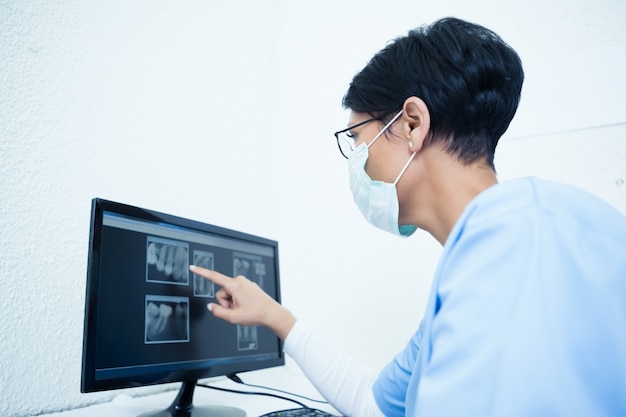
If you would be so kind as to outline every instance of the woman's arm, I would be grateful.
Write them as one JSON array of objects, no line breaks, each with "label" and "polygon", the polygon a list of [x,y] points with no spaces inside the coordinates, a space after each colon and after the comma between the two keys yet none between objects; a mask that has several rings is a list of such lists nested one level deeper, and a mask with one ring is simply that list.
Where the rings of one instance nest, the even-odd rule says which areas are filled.
[{"label": "woman's arm", "polygon": [[217,304],[209,303],[207,307],[215,316],[231,323],[252,326],[262,325],[268,327],[285,342],[285,352],[292,356],[308,378],[318,390],[338,411],[347,416],[383,417],[375,401],[371,389],[377,375],[360,364],[331,348],[295,319],[293,314],[266,293],[255,283],[242,276],[231,278],[212,270],[191,266],[190,271],[204,277],[221,287],[216,294]]},{"label": "woman's arm", "polygon": [[346,416],[379,417],[383,416],[375,401],[372,390],[372,386],[377,376],[374,372],[347,356],[342,354],[329,346],[302,323],[297,321],[285,341],[285,352],[291,356],[316,388],[333,407]]}]

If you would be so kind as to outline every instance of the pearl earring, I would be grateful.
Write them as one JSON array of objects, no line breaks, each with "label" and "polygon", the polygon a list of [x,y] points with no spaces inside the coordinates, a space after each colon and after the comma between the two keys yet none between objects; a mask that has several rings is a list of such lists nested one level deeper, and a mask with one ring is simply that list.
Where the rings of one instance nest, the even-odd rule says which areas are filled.
[{"label": "pearl earring", "polygon": [[412,148],[414,145],[415,144],[411,141],[409,141],[408,144],[409,148]]}]

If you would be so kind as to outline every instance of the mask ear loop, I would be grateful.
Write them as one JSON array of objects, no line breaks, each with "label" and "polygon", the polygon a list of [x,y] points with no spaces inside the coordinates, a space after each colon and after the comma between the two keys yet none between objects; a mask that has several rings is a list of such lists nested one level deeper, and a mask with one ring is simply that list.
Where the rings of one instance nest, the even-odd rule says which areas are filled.
[{"label": "mask ear loop", "polygon": [[393,185],[396,186],[396,185],[408,167],[411,162],[414,158],[417,152],[413,152],[409,159],[406,163],[398,176],[394,182]]},{"label": "mask ear loop", "polygon": [[[370,143],[366,145],[368,149],[387,129],[400,117],[404,110],[400,110],[383,128],[374,138]],[[408,167],[411,162],[415,156],[417,152],[413,152],[409,159],[404,166],[400,173],[396,179],[393,184],[395,186]]]},{"label": "mask ear loop", "polygon": [[382,129],[367,146],[368,149],[395,121],[399,118],[403,111],[401,109]]}]

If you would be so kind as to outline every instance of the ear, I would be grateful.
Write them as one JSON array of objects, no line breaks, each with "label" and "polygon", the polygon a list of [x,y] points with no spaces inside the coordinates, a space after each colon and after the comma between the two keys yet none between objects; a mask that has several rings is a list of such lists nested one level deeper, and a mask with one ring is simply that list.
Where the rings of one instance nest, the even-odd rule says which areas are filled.
[{"label": "ear", "polygon": [[430,116],[428,108],[426,104],[420,97],[413,96],[406,99],[403,106],[403,116],[408,135],[407,143],[411,152],[416,152],[421,150],[430,130]]}]

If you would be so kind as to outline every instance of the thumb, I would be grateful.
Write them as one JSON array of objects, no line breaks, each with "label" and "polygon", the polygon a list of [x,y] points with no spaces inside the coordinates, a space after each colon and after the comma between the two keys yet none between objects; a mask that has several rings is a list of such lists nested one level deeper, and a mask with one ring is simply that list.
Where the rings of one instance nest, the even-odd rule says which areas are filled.
[{"label": "thumb", "polygon": [[216,317],[226,321],[232,323],[231,318],[232,315],[230,309],[225,308],[215,303],[208,303],[207,305],[207,309]]}]

